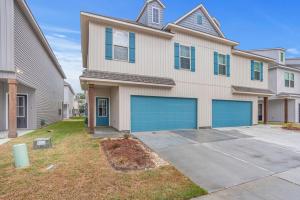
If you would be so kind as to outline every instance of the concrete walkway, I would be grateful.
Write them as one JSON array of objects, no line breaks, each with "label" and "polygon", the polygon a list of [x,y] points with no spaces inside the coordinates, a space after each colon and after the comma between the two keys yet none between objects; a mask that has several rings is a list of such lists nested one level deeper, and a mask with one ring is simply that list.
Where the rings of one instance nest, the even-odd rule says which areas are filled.
[{"label": "concrete walkway", "polygon": [[[258,126],[260,127],[223,129],[215,130],[183,131],[148,133],[135,133],[134,135],[159,154],[163,158],[170,162],[180,171],[197,184],[208,190],[212,194],[198,199],[219,199],[234,200],[238,199],[265,200],[274,200],[299,199],[300,193],[300,163],[299,142],[298,146],[293,142],[289,143],[285,137],[282,137],[281,129],[274,129],[270,127]],[[286,131],[292,141],[300,140],[300,135]],[[272,138],[272,140],[266,142],[267,138]]]},{"label": "concrete walkway", "polygon": [[[10,141],[12,139],[8,138],[8,133],[7,131],[3,131],[1,132],[0,133],[0,137],[1,135],[0,140],[0,145],[2,145]],[[17,131],[18,133],[18,137],[20,137],[29,133],[33,132],[33,130],[19,130]]]}]

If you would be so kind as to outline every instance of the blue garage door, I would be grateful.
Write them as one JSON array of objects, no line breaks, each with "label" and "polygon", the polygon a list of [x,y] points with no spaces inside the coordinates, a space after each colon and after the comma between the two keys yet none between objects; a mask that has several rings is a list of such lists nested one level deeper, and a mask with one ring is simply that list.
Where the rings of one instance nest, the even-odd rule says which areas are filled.
[{"label": "blue garage door", "polygon": [[131,96],[131,132],[152,131],[168,130],[185,129],[197,129],[197,100],[195,99],[173,98],[157,97],[135,96]]},{"label": "blue garage door", "polygon": [[252,102],[244,101],[237,101],[217,100],[213,100],[212,105],[212,128],[223,127],[245,126],[251,126],[252,124]]}]

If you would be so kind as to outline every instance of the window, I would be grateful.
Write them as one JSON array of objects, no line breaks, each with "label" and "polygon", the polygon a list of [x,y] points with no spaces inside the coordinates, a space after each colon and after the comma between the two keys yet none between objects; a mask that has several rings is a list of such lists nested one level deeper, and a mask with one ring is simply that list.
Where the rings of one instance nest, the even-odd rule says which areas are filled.
[{"label": "window", "polygon": [[25,117],[25,97],[23,96],[17,96],[17,117]]},{"label": "window", "polygon": [[284,76],[285,82],[285,87],[289,87],[294,88],[294,84],[295,86],[294,81],[294,74],[292,73],[285,72]]},{"label": "window", "polygon": [[99,99],[98,102],[98,117],[107,117],[107,99]]},{"label": "window", "polygon": [[284,53],[282,52],[280,52],[280,61],[283,62],[284,62]]},{"label": "window", "polygon": [[191,52],[190,47],[186,46],[180,45],[180,65],[182,69],[186,69],[190,70],[191,66]]},{"label": "window", "polygon": [[261,72],[260,63],[258,62],[254,62],[254,80],[260,80]]},{"label": "window", "polygon": [[196,14],[196,20],[198,25],[202,25],[202,17],[199,13],[197,16]]},{"label": "window", "polygon": [[222,54],[217,55],[219,56],[218,60],[219,72],[220,75],[226,75],[226,56]]},{"label": "window", "polygon": [[114,58],[115,60],[128,61],[129,53],[129,33],[124,31],[113,30],[113,52]]},{"label": "window", "polygon": [[158,8],[153,7],[152,10],[152,22],[158,24],[159,24],[160,20],[160,16],[159,12],[160,12]]}]

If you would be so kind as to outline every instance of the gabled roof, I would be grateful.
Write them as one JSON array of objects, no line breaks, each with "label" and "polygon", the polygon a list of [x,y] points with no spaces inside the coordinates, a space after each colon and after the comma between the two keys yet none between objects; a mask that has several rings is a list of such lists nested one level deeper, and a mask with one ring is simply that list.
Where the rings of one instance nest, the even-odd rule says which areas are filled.
[{"label": "gabled roof", "polygon": [[45,49],[49,55],[55,66],[61,75],[65,80],[66,76],[54,53],[48,42],[43,33],[41,29],[37,23],[25,0],[17,0],[18,5],[19,5],[21,10],[26,17],[26,18],[31,26],[32,26],[33,31],[35,32],[39,40],[42,44]]},{"label": "gabled roof", "polygon": [[211,24],[220,35],[221,37],[225,38],[224,34],[223,33],[220,28],[213,19],[208,12],[205,7],[201,4],[199,5],[189,12],[180,18],[176,21],[175,22],[176,25],[182,21],[190,15],[199,9],[203,12],[208,19]]},{"label": "gabled roof", "polygon": [[148,4],[152,2],[152,1],[156,1],[157,2],[164,8],[165,8],[165,5],[159,0],[147,0],[144,5],[139,15],[138,16],[136,21],[139,21],[140,18],[144,12],[144,11]]},{"label": "gabled roof", "polygon": [[75,95],[75,93],[72,87],[68,82],[64,81],[64,86],[67,86],[69,88],[73,95]]}]

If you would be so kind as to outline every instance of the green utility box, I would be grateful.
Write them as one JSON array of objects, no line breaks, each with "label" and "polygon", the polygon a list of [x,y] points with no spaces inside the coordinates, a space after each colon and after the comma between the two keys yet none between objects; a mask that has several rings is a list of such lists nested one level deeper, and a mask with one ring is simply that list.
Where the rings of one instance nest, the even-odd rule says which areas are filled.
[{"label": "green utility box", "polygon": [[13,152],[15,163],[15,167],[18,168],[25,168],[30,166],[28,154],[27,145],[25,144],[18,144],[13,146]]}]

